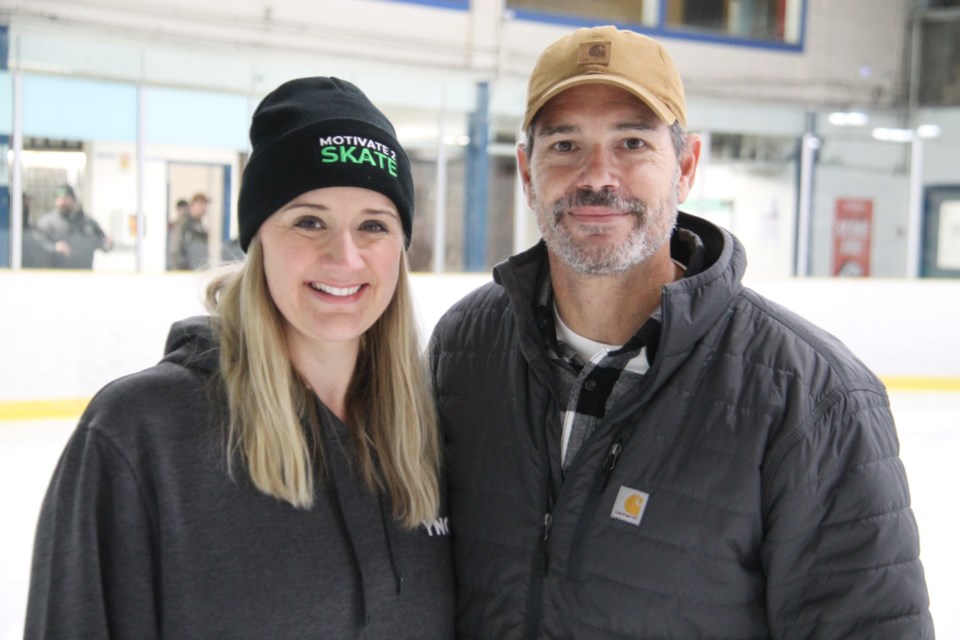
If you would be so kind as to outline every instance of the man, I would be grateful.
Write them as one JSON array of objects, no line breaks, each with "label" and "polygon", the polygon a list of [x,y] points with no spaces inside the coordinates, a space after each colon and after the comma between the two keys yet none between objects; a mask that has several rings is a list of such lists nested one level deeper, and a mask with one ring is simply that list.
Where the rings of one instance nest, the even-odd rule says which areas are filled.
[{"label": "man", "polygon": [[30,195],[24,192],[22,196],[22,250],[21,267],[26,268],[50,268],[53,264],[56,255],[52,243],[31,223],[30,214],[32,199]]},{"label": "man", "polygon": [[57,186],[55,194],[55,208],[42,215],[37,224],[38,231],[43,234],[47,243],[52,247],[52,267],[71,269],[92,269],[94,252],[98,249],[108,253],[113,247],[113,243],[94,219],[87,216],[78,203],[74,190],[69,184]]},{"label": "man", "polygon": [[205,194],[199,192],[194,194],[190,201],[185,215],[181,213],[170,234],[169,255],[168,262],[173,269],[186,270],[194,270],[209,267],[209,255],[208,234],[204,219],[208,211],[209,200]]},{"label": "man", "polygon": [[453,306],[435,328],[431,361],[447,451],[449,503],[458,587],[458,633],[470,638],[933,638],[914,515],[885,388],[838,340],[741,285],[746,264],[743,248],[730,233],[676,210],[692,187],[702,142],[685,131],[685,98],[679,74],[661,45],[641,35],[604,27],[578,30],[547,48],[532,73],[518,162],[528,203],[535,213],[544,241],[494,268],[494,280]]}]

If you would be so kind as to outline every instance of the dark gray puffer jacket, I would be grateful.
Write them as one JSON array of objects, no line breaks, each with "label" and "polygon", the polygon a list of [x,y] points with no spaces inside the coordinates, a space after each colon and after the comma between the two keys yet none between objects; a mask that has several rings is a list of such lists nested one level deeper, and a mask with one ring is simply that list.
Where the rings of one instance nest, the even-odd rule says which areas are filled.
[{"label": "dark gray puffer jacket", "polygon": [[678,224],[698,235],[706,246],[707,268],[663,288],[662,329],[657,357],[637,388],[603,417],[559,484],[554,452],[560,435],[559,403],[553,392],[547,352],[534,313],[536,282],[547,256],[542,244],[496,267],[495,280],[458,302],[437,325],[431,345],[432,367],[447,450],[449,503],[458,591],[458,638],[640,638],[651,639],[722,638],[933,638],[915,521],[888,399],[882,383],[835,338],[741,285],[746,262],[742,247],[731,234],[683,213]]}]

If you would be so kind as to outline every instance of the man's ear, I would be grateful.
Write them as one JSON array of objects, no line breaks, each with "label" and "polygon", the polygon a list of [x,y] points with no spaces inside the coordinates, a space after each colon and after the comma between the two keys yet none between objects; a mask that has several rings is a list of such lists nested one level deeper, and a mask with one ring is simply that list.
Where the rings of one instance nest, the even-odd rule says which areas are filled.
[{"label": "man's ear", "polygon": [[702,148],[702,138],[697,134],[687,134],[687,145],[679,160],[679,168],[680,172],[677,189],[678,204],[684,202],[691,191],[693,186]]},{"label": "man's ear", "polygon": [[523,190],[528,206],[532,207],[532,192],[530,187],[531,181],[530,175],[529,160],[526,151],[526,144],[523,142],[519,142],[516,149],[517,159],[517,164],[522,184]]}]

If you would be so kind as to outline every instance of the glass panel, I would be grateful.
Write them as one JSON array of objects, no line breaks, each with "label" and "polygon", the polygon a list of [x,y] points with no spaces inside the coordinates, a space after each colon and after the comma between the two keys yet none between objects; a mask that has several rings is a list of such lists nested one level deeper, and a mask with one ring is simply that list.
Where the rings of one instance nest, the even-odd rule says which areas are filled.
[{"label": "glass panel", "polygon": [[135,141],[137,128],[137,91],[134,85],[78,79],[24,74],[22,83],[23,115],[23,136],[80,140]]},{"label": "glass panel", "polygon": [[[410,156],[415,190],[415,213],[413,221],[413,236],[408,255],[412,271],[433,272],[437,267],[438,254],[442,253],[442,271],[452,272],[463,270],[463,240],[465,155],[464,150],[467,139],[465,134],[467,114],[455,109],[447,109],[441,118],[439,110],[427,108],[414,108],[383,104],[384,111],[397,129],[399,140]],[[443,247],[436,245],[436,230],[437,197],[442,193],[444,198]],[[438,147],[441,126],[443,133],[443,157]],[[438,161],[444,162],[444,168],[438,168]],[[438,185],[438,177],[444,181],[444,185]]]},{"label": "glass panel", "polygon": [[800,44],[801,38],[804,0],[662,0],[666,15],[660,16],[661,0],[645,0],[637,2],[626,2],[615,0],[600,0],[588,3],[577,0],[507,0],[507,8],[525,17],[569,23],[584,24],[612,23],[678,31],[705,36],[768,43]]},{"label": "glass panel", "polygon": [[513,254],[514,212],[514,198],[517,175],[515,155],[495,155],[490,157],[490,167],[488,193],[487,272],[495,265]]},{"label": "glass panel", "polygon": [[[433,271],[436,266],[436,199],[439,191],[437,187],[437,160],[435,152],[414,149],[410,152],[412,157],[413,175],[416,192],[416,211],[413,223],[413,238],[409,252],[411,268],[415,271]],[[446,172],[445,205],[442,210],[444,215],[443,272],[462,272],[464,261],[463,228],[464,221],[465,159],[462,145],[446,145]]]},{"label": "glass panel", "polygon": [[620,0],[594,0],[590,2],[579,0],[507,0],[507,9],[533,12],[546,16],[585,19],[594,21],[655,26],[659,0],[640,0],[633,2],[624,2]]},{"label": "glass panel", "polygon": [[796,203],[796,164],[795,159],[796,139],[788,136],[722,133],[702,133],[704,144],[699,172],[687,201],[680,206],[681,210],[706,219],[732,232],[745,246],[751,276],[763,278],[787,277],[792,273],[792,249]]},{"label": "glass panel", "polygon": [[23,121],[22,187],[26,210],[25,222],[30,224],[30,232],[24,235],[23,267],[110,270],[131,270],[135,269],[136,207],[136,152],[137,94],[134,85],[24,74],[22,83]]},{"label": "glass panel", "polygon": [[13,113],[12,109],[13,103],[13,75],[6,71],[0,71],[0,134],[12,135]]},{"label": "glass panel", "polygon": [[815,170],[810,243],[812,276],[847,276],[902,277],[906,274],[907,237],[907,215],[910,208],[909,172],[904,170],[904,160],[910,156],[909,144],[875,141],[867,130],[847,131],[834,131],[824,128]]},{"label": "glass panel", "polygon": [[[171,159],[166,165],[168,221],[166,244],[166,269],[171,270],[193,270],[204,269],[225,260],[238,258],[242,253],[228,241],[224,244],[224,212],[228,209],[230,193],[224,190],[224,177],[231,167],[222,165],[193,162],[179,162]],[[212,259],[217,255],[221,256],[219,260]]]},{"label": "glass panel", "polygon": [[412,172],[415,191],[415,211],[413,221],[413,235],[408,252],[408,259],[412,271],[425,272],[433,271],[434,266],[434,236],[437,189],[436,180],[436,154],[421,150],[407,150],[411,157]]},{"label": "glass panel", "polygon": [[960,106],[960,21],[952,22],[928,22],[921,25],[921,40],[919,72],[919,100],[922,105],[931,106]]},{"label": "glass panel", "polygon": [[666,0],[665,26],[669,29],[758,41],[782,42],[796,44],[800,38],[799,27],[802,9],[802,0],[715,0],[707,2],[700,0]]},{"label": "glass panel", "polygon": [[234,149],[246,149],[249,145],[247,136],[252,116],[247,96],[207,91],[150,87],[145,92],[145,140],[151,144],[160,144],[223,147]]},{"label": "glass panel", "polygon": [[[135,211],[132,190],[135,184],[132,149],[122,147],[109,150],[95,143],[85,146],[78,141],[54,141],[29,138],[24,141],[22,160],[22,178],[25,220],[29,223],[32,232],[24,236],[23,267],[28,268],[131,270],[135,267],[133,243],[127,239],[135,237]],[[89,162],[93,156],[104,172],[113,174],[109,186],[96,191],[87,178],[91,172]],[[100,148],[95,157],[90,150]]]},{"label": "glass panel", "polygon": [[924,250],[922,258],[921,272],[924,277],[953,278],[960,278],[960,186],[956,185],[944,186],[938,185],[925,188],[925,205],[923,226],[924,234]]},{"label": "glass panel", "polygon": [[5,159],[0,164],[0,269],[9,267],[11,263],[11,244],[13,211],[11,195],[11,164],[5,160],[13,157],[10,148],[10,137],[0,133],[0,158]]}]

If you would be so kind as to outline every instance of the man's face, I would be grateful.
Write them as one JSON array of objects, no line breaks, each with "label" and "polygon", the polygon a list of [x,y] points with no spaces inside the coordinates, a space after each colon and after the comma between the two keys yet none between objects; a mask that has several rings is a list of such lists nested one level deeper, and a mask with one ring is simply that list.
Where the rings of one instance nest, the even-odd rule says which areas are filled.
[{"label": "man's face", "polygon": [[522,148],[517,152],[528,203],[536,213],[538,225],[551,252],[571,269],[584,275],[611,275],[625,271],[649,259],[669,240],[676,218],[677,205],[689,194],[699,150],[699,141],[678,160],[670,129],[648,107],[630,93],[610,85],[594,84],[572,87],[550,100],[540,111],[535,122],[532,155],[528,158]]},{"label": "man's face", "polygon": [[68,195],[57,195],[55,198],[55,206],[62,215],[66,215],[70,213],[74,210],[76,203],[75,199]]},{"label": "man's face", "polygon": [[199,197],[198,199],[192,201],[189,206],[189,214],[195,219],[200,219],[207,213],[208,207],[208,201]]}]

